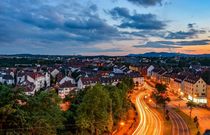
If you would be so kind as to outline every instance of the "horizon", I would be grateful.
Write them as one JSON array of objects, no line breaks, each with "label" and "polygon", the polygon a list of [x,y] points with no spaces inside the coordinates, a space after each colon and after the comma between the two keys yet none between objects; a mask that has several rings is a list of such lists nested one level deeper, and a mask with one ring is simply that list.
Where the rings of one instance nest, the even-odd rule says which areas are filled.
[{"label": "horizon", "polygon": [[11,54],[0,54],[0,56],[9,56],[24,55],[39,56],[77,56],[92,57],[103,56],[107,57],[105,56],[110,57],[118,57],[131,56],[132,58],[132,55],[136,55],[136,56],[140,55],[153,54],[160,54],[162,53],[167,54],[165,53],[170,54],[177,54],[177,55],[179,54],[193,56],[208,55],[210,55],[210,53],[193,54],[185,53],[168,52],[167,52],[147,52],[143,53],[133,54],[132,53],[124,55],[90,55],[74,54],[56,54],[58,55],[54,54],[32,54],[28,53],[27,55],[27,53]]},{"label": "horizon", "polygon": [[130,54],[142,54],[150,52],[166,52],[173,53],[196,54],[210,54],[210,30],[209,26],[210,18],[206,18],[210,15],[208,11],[210,4],[210,0],[203,0],[202,3],[198,0],[175,0],[177,1],[169,0],[110,0],[97,2],[97,0],[82,0],[78,2],[62,0],[58,1],[54,0],[50,1],[44,0],[23,0],[21,3],[16,0],[2,0],[0,3],[0,54],[5,55],[23,54],[46,55],[71,55],[94,56],[104,55],[107,56],[124,56]]}]

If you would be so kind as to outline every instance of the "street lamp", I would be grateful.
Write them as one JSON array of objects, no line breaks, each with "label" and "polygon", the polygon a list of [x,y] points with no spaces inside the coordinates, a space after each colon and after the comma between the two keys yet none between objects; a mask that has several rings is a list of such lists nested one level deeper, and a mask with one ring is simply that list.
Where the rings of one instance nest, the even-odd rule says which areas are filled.
[{"label": "street lamp", "polygon": [[126,124],[123,122],[124,121],[120,122],[120,126],[124,126]]}]

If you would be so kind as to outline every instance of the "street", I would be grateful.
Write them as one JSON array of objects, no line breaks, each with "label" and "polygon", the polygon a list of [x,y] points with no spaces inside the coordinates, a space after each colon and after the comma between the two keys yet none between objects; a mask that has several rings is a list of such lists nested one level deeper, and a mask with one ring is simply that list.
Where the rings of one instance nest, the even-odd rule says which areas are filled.
[{"label": "street", "polygon": [[170,119],[172,123],[172,135],[190,135],[190,132],[188,127],[186,123],[180,115],[179,115],[174,111],[170,109],[170,114],[169,112]]},{"label": "street", "polygon": [[[167,108],[168,109],[170,113],[169,112],[170,119],[172,123],[172,135],[190,135],[190,132],[188,127],[186,123],[180,115],[175,112],[175,111],[171,109],[173,107],[170,103]],[[155,89],[146,83],[146,85],[145,85],[147,89]]]},{"label": "street", "polygon": [[151,109],[149,107],[145,102],[144,100],[145,92],[141,92],[137,97],[136,99],[136,103],[135,104],[139,115],[138,115],[140,120],[139,124],[135,131],[134,131],[133,135],[162,135],[162,124],[160,119],[158,115]]}]

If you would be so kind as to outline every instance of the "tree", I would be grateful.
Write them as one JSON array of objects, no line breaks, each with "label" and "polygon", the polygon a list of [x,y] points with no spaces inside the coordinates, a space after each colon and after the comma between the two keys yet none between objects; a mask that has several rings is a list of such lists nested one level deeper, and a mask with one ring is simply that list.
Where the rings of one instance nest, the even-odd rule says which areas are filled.
[{"label": "tree", "polygon": [[110,120],[110,113],[112,113],[111,106],[111,98],[110,100],[109,94],[101,85],[97,84],[92,88],[89,89],[85,95],[83,99],[83,101],[80,105],[77,111],[76,123],[78,127],[82,130],[83,134],[88,132],[86,131],[88,131],[92,134],[102,134],[107,131],[108,131],[108,127]]},{"label": "tree", "polygon": [[166,85],[162,84],[158,84],[160,83],[156,84],[155,89],[156,87],[156,90],[160,93],[165,93],[167,89],[166,90]]},{"label": "tree", "polygon": [[[52,91],[50,92],[49,92],[44,91],[32,97],[31,97],[27,103],[26,108],[25,108],[29,115],[28,121],[31,127],[31,132],[34,134],[56,134],[57,129],[62,128],[63,128],[63,122],[65,119],[63,116],[63,114],[59,106],[59,105],[61,102],[61,100],[56,93]],[[41,128],[36,128],[38,127],[43,127]]]},{"label": "tree", "polygon": [[50,92],[39,92],[41,93],[34,95],[36,96],[26,96],[22,89],[15,89],[10,87],[4,86],[0,86],[0,107],[1,105],[0,112],[0,128],[5,132],[2,134],[56,134],[57,129],[63,127],[63,124],[64,118],[58,104],[59,104],[60,100],[56,93]]},{"label": "tree", "polygon": [[162,106],[164,109],[165,110],[166,105],[169,101],[170,103],[170,98],[168,96],[166,92],[167,92],[166,85],[160,84],[156,84],[155,88],[156,86],[156,91],[152,93],[152,96],[155,100],[156,104],[158,104],[162,105]]},{"label": "tree", "polygon": [[190,119],[191,117],[193,108],[197,105],[192,101],[189,101],[185,104],[187,104],[187,106],[190,110]]}]

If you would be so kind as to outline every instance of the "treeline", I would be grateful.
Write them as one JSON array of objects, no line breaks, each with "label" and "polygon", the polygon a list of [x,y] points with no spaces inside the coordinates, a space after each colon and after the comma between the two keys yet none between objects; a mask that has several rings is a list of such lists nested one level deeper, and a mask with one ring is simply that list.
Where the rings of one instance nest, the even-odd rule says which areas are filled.
[{"label": "treeline", "polygon": [[57,60],[51,60],[39,59],[23,58],[1,58],[0,61],[0,67],[15,67],[16,65],[20,65],[21,67],[21,63],[23,65],[25,64],[33,66],[36,64],[44,65],[48,65],[50,66],[56,63],[59,64],[63,64],[64,62],[65,61]]},{"label": "treeline", "polygon": [[63,102],[70,102],[70,109],[64,112],[60,110],[60,106],[61,100],[56,93],[57,92],[52,91],[48,92],[44,91],[36,93],[34,96],[28,96],[23,93],[22,89],[16,89],[8,86],[0,85],[0,134],[30,134],[28,135],[37,134],[43,134],[47,135],[58,134],[83,134],[87,135],[92,134],[108,134],[112,132],[118,125],[120,120],[125,120],[127,111],[130,107],[130,103],[127,94],[132,89],[134,85],[132,79],[127,78],[120,83],[116,86],[103,86],[99,84],[95,85],[77,93],[71,93]]}]

